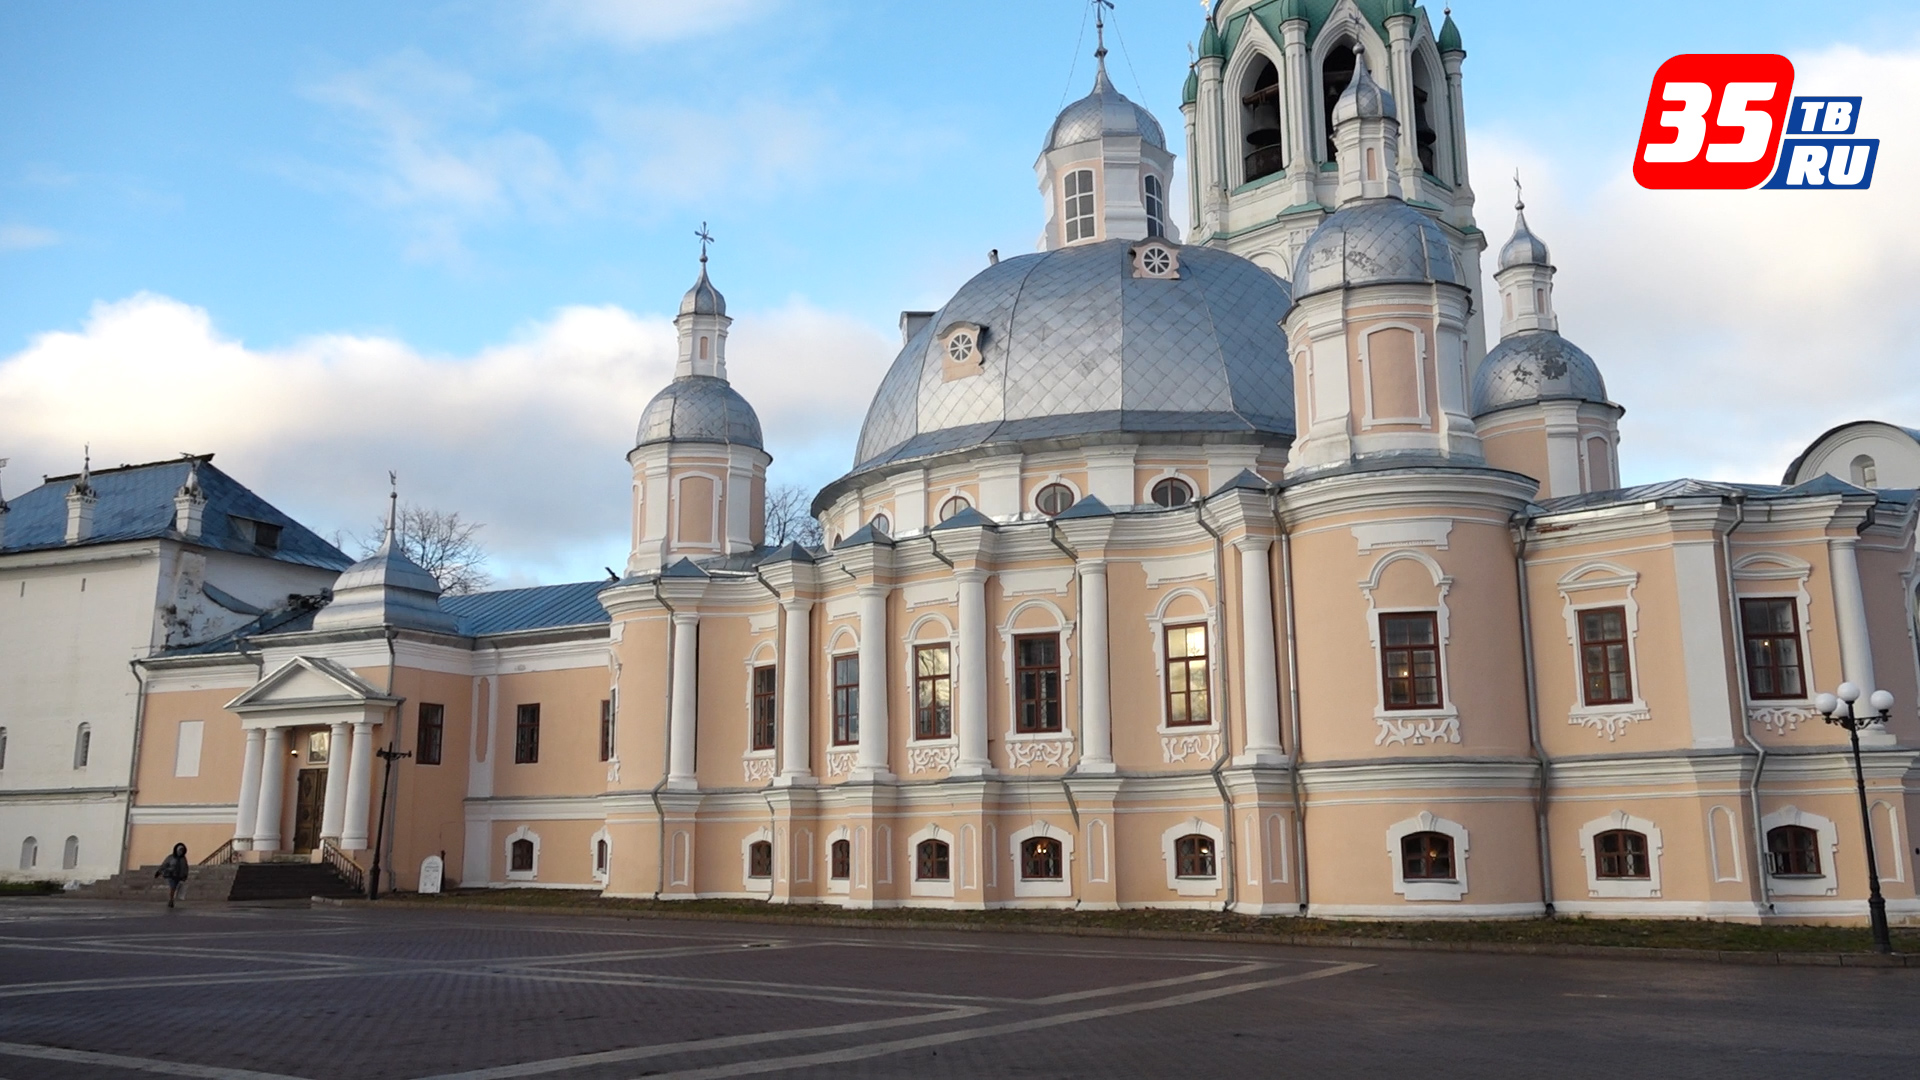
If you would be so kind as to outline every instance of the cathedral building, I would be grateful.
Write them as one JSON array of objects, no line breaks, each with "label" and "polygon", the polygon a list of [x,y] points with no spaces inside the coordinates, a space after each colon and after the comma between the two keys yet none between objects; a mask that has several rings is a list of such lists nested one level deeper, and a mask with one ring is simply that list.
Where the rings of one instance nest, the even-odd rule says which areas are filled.
[{"label": "cathedral building", "polygon": [[[901,351],[873,395],[849,470],[816,496],[823,547],[764,543],[766,448],[748,387],[728,382],[726,302],[703,266],[680,307],[677,375],[641,415],[631,463],[632,547],[620,580],[446,598],[393,544],[339,574],[323,607],[146,660],[127,863],[153,863],[175,840],[242,861],[307,856],[365,868],[375,845],[403,889],[430,863],[459,885],[594,889],[616,896],[880,907],[1191,907],[1276,915],[1428,919],[1542,914],[1855,921],[1864,915],[1866,844],[1874,843],[1894,918],[1919,920],[1909,827],[1920,804],[1920,658],[1915,635],[1915,493],[1852,470],[1871,439],[1894,476],[1902,429],[1829,433],[1780,486],[1677,481],[1622,488],[1618,420],[1598,363],[1560,333],[1551,252],[1518,206],[1482,296],[1484,242],[1468,181],[1459,29],[1405,0],[1222,0],[1205,22],[1183,109],[1189,207],[1174,221],[1173,154],[1162,126],[1097,71],[1092,91],[1047,128],[1035,169],[1046,209],[1039,250],[988,265],[937,311],[903,314]],[[1862,832],[1845,732],[1822,721],[1813,698],[1844,683],[1892,692],[1897,706],[1865,739],[1870,834]],[[201,746],[192,775],[176,767],[189,729]]]}]

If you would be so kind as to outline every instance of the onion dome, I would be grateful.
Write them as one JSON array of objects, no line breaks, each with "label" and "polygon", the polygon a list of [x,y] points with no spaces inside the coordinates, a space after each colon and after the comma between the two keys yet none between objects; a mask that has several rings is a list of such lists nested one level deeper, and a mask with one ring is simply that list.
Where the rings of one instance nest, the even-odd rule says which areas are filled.
[{"label": "onion dome", "polygon": [[1211,17],[1205,20],[1197,54],[1202,58],[1217,58],[1224,59],[1226,55],[1225,43]]},{"label": "onion dome", "polygon": [[700,276],[683,298],[679,311],[679,315],[703,315],[726,316],[726,303],[724,297],[712,284],[706,272],[706,261],[703,255]]},{"label": "onion dome", "polygon": [[1469,284],[1454,258],[1452,249],[1438,225],[1431,218],[1396,198],[1359,200],[1347,205],[1324,220],[1303,246],[1295,261],[1293,283],[1295,299],[1333,288],[1395,282]]},{"label": "onion dome", "polygon": [[1147,145],[1166,150],[1165,136],[1159,123],[1148,110],[1134,103],[1112,86],[1102,62],[1098,67],[1093,91],[1087,96],[1069,105],[1058,115],[1049,132],[1044,152],[1104,137],[1139,136]]},{"label": "onion dome", "polygon": [[1551,266],[1549,250],[1543,241],[1532,233],[1524,216],[1524,202],[1516,198],[1516,220],[1513,234],[1499,252],[1496,272],[1523,265]]},{"label": "onion dome", "polygon": [[1508,336],[1489,351],[1476,372],[1471,392],[1472,410],[1476,417],[1504,408],[1548,400],[1569,400],[1610,405],[1604,382],[1597,365],[1585,352],[1554,331],[1526,331]]},{"label": "onion dome", "polygon": [[[1292,371],[1281,323],[1291,305],[1286,282],[1241,256],[1215,249],[1156,241],[1108,240],[1005,259],[974,277],[910,339],[885,376],[867,413],[851,475],[901,461],[1034,440],[1096,441],[1114,433],[1173,434],[1191,441],[1290,441],[1295,432]],[[1132,248],[1162,246],[1175,260],[1173,273],[1144,278],[1137,273]],[[949,379],[955,332],[965,332],[979,356],[977,373]]]},{"label": "onion dome", "polygon": [[1443,24],[1437,39],[1437,47],[1442,54],[1457,52],[1464,53],[1464,49],[1458,28],[1451,16],[1450,8],[1445,9]]},{"label": "onion dome", "polygon": [[1355,68],[1353,77],[1336,102],[1332,114],[1332,123],[1336,127],[1351,119],[1375,119],[1397,117],[1396,105],[1392,96],[1372,78],[1363,48],[1356,44],[1354,48]]},{"label": "onion dome", "polygon": [[332,586],[330,602],[314,618],[313,629],[322,630],[391,626],[453,634],[458,632],[458,620],[440,607],[441,588],[434,576],[407,557],[397,537],[397,495],[390,507],[383,544],[374,552],[341,573]]},{"label": "onion dome", "polygon": [[1197,69],[1191,68],[1183,86],[1182,97],[1182,106],[1193,105],[1197,100],[1199,85],[1199,80]]},{"label": "onion dome", "polygon": [[684,375],[673,380],[650,401],[643,412],[637,435],[637,445],[670,441],[736,444],[764,450],[760,423],[751,405],[722,378],[704,375]]}]

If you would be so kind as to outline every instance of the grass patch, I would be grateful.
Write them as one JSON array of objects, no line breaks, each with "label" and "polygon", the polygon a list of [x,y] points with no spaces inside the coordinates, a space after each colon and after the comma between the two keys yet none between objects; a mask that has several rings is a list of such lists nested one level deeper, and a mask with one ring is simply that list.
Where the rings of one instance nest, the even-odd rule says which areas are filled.
[{"label": "grass patch", "polygon": [[[590,892],[520,889],[462,891],[416,898],[426,903],[592,910],[608,912],[702,913],[751,918],[813,917],[848,924],[905,924],[975,928],[1047,927],[1267,936],[1309,944],[1314,940],[1365,939],[1439,943],[1622,947],[1751,952],[1861,953],[1872,951],[1869,931],[1863,927],[1740,924],[1707,920],[1623,920],[1574,917],[1511,920],[1394,922],[1246,916],[1226,913],[1166,910],[1074,911],[1015,909],[968,911],[916,908],[853,910],[824,905],[772,905],[755,901],[609,899]],[[1920,928],[1894,929],[1896,952],[1920,952]]]},{"label": "grass patch", "polygon": [[41,896],[60,892],[63,888],[62,883],[56,881],[38,880],[25,881],[19,880],[0,881],[0,897],[13,896]]}]

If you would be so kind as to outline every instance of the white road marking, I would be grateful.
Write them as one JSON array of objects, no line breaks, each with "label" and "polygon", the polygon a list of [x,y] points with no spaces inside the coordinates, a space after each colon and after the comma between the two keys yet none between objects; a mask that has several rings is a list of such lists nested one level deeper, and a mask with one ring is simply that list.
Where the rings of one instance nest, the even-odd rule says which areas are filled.
[{"label": "white road marking", "polygon": [[249,1070],[164,1061],[97,1052],[0,1042],[0,1055],[84,1065],[101,1066],[124,1070],[194,1078],[198,1080],[302,1080],[288,1075]]}]

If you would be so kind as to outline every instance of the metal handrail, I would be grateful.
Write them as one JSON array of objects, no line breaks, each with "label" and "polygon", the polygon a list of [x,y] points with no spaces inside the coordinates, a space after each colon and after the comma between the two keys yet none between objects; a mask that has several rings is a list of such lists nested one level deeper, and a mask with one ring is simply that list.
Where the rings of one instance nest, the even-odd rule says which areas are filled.
[{"label": "metal handrail", "polygon": [[198,866],[207,866],[223,864],[235,861],[236,853],[234,846],[234,840],[230,838],[208,855],[197,863]]},{"label": "metal handrail", "polygon": [[332,840],[323,840],[320,849],[322,862],[330,867],[352,888],[357,891],[363,891],[366,886],[366,870]]}]

